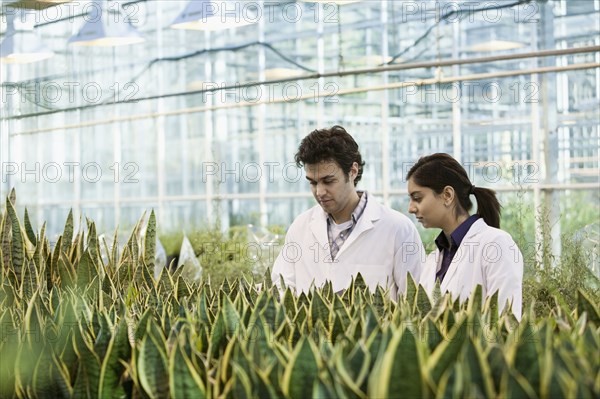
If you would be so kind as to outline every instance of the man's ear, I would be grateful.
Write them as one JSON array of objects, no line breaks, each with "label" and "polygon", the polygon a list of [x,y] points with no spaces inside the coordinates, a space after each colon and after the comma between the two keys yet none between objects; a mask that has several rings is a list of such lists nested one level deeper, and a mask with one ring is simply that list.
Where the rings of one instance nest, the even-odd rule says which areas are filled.
[{"label": "man's ear", "polygon": [[350,175],[353,181],[357,176],[359,171],[359,166],[357,162],[354,162],[351,167],[350,171]]}]

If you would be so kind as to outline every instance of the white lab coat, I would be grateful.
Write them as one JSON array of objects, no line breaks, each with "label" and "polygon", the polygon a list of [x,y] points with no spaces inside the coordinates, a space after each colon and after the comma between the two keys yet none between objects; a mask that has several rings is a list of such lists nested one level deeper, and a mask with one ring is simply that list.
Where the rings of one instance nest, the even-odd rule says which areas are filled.
[{"label": "white lab coat", "polygon": [[[519,249],[509,234],[499,229],[488,226],[483,219],[478,219],[471,227],[463,239],[440,286],[442,293],[450,292],[455,299],[458,295],[461,301],[467,300],[472,291],[478,284],[482,285],[484,298],[499,290],[498,299],[499,310],[503,309],[508,302],[512,301],[512,311],[520,321],[522,306],[523,258]],[[422,273],[420,282],[431,297],[435,286],[436,273],[441,266],[443,253],[437,249],[427,257],[425,268]]]},{"label": "white lab coat", "polygon": [[286,236],[285,243],[274,264],[272,275],[273,283],[280,288],[280,274],[286,286],[292,288],[298,295],[302,292],[308,293],[313,282],[316,287],[321,287],[327,281],[331,281],[334,292],[338,292],[349,287],[352,278],[360,272],[370,289],[374,290],[377,285],[390,288],[390,294],[393,299],[397,299],[397,293],[405,291],[407,272],[411,273],[414,279],[418,281],[425,257],[423,244],[414,225],[405,215],[379,204],[370,194],[365,210],[351,233],[332,262],[329,248],[327,230],[327,215],[318,204],[297,217],[290,227]]}]

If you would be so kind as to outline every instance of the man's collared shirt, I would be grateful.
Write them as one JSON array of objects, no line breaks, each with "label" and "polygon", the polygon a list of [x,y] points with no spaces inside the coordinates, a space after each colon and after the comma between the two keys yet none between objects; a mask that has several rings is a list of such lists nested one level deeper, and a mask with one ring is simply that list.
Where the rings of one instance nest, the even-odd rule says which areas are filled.
[{"label": "man's collared shirt", "polygon": [[[327,222],[328,238],[332,262],[334,260],[340,249],[351,233],[365,210],[367,203],[367,191],[357,191],[360,199],[351,216],[351,220],[345,223],[350,223],[349,227],[339,231],[335,227],[336,224],[331,215],[327,215]],[[344,226],[345,222],[340,225]]]},{"label": "man's collared shirt", "polygon": [[438,236],[435,240],[436,245],[441,252],[443,252],[443,257],[441,267],[436,273],[436,279],[442,282],[457,251],[463,239],[473,224],[480,217],[477,215],[472,215],[460,225],[450,235],[450,244],[448,241],[443,231]]}]

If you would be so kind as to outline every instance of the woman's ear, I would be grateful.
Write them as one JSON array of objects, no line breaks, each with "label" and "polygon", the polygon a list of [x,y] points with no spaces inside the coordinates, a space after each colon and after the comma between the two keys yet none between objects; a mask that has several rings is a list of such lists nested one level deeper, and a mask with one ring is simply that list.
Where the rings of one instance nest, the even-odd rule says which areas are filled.
[{"label": "woman's ear", "polygon": [[451,186],[445,186],[443,190],[442,195],[444,202],[444,204],[446,207],[450,206],[453,202],[455,198],[455,191],[453,187]]}]

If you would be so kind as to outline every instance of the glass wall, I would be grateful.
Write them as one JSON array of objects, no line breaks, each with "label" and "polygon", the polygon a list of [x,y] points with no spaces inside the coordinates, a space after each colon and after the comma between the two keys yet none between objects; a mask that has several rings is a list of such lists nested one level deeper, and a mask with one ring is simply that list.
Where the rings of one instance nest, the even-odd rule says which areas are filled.
[{"label": "glass wall", "polygon": [[[294,216],[314,204],[302,172],[295,167],[293,157],[300,140],[313,129],[341,123],[358,141],[367,164],[361,184],[388,205],[406,211],[406,171],[420,156],[434,152],[450,152],[464,163],[476,185],[494,187],[503,197],[523,190],[531,194],[534,207],[550,204],[551,217],[559,218],[563,201],[575,192],[598,204],[600,100],[600,4],[598,0],[526,2],[513,6],[506,2],[418,1],[362,1],[343,5],[293,1],[267,2],[216,1],[211,3],[218,16],[233,14],[254,24],[210,32],[169,28],[188,1],[137,1],[70,2],[38,11],[25,11],[34,22],[36,36],[56,53],[51,59],[29,64],[1,64],[2,95],[1,116],[2,198],[16,187],[19,210],[26,206],[38,227],[45,219],[52,234],[59,233],[69,209],[98,221],[100,232],[132,226],[145,210],[155,208],[162,231],[204,227],[220,221],[222,226],[248,223],[289,225]],[[146,40],[142,44],[114,47],[84,47],[66,43],[90,18],[87,13],[95,4],[103,6],[106,15],[131,22]],[[8,16],[16,12],[4,3],[1,39],[9,35]],[[553,234],[560,235],[560,225],[553,225]]]}]

